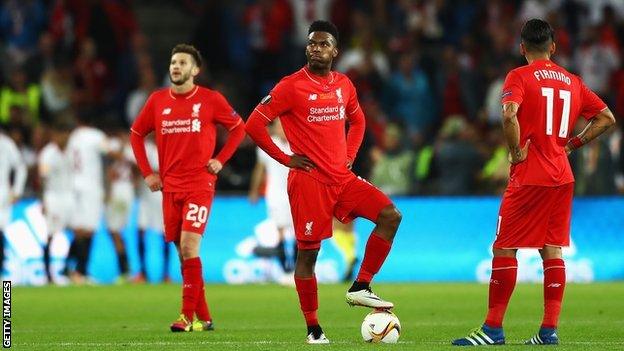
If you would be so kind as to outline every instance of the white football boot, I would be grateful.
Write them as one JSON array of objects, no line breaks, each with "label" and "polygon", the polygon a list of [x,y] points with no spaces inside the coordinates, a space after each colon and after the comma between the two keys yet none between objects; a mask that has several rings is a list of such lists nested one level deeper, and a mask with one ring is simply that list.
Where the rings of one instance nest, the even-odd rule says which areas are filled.
[{"label": "white football boot", "polygon": [[370,288],[360,290],[346,293],[346,301],[349,305],[354,306],[360,306],[373,308],[380,309],[390,309],[394,307],[393,302],[385,301],[378,297]]},{"label": "white football boot", "polygon": [[308,334],[306,342],[308,343],[306,344],[328,344],[331,342],[327,338],[324,333],[320,333],[322,334],[317,338],[315,338],[313,333],[309,333],[311,334]]}]

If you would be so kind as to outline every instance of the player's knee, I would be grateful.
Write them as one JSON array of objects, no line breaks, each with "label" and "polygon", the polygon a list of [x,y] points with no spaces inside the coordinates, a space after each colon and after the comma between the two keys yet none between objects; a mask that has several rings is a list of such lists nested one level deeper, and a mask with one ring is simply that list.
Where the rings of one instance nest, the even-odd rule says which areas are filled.
[{"label": "player's knee", "polygon": [[194,245],[191,243],[182,243],[180,246],[180,255],[183,260],[189,259],[198,256],[198,248]]},{"label": "player's knee", "polygon": [[395,206],[391,205],[381,211],[378,217],[377,223],[378,225],[388,229],[395,234],[400,224],[402,219],[402,215]]}]

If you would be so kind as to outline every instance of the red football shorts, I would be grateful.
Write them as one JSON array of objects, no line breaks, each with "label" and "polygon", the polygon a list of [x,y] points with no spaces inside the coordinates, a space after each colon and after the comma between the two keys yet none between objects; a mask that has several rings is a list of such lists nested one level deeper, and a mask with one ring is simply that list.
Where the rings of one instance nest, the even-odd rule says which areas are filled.
[{"label": "red football shorts", "polygon": [[391,200],[377,188],[361,178],[357,177],[343,184],[329,185],[320,182],[304,172],[290,171],[288,178],[288,192],[298,249],[319,249],[321,241],[332,236],[333,226],[333,216],[345,224],[357,217],[363,217],[375,222],[382,209],[392,204]]},{"label": "red football shorts", "polygon": [[570,224],[574,182],[554,187],[528,185],[517,187],[508,187],[503,196],[498,219],[496,237],[493,247],[501,249],[534,248],[540,249],[546,246],[564,247],[569,246],[570,236]]},{"label": "red football shorts", "polygon": [[165,242],[179,241],[182,230],[203,235],[209,214],[214,195],[214,191],[201,191],[199,192],[163,192],[163,200],[162,204],[164,221],[165,237]]}]

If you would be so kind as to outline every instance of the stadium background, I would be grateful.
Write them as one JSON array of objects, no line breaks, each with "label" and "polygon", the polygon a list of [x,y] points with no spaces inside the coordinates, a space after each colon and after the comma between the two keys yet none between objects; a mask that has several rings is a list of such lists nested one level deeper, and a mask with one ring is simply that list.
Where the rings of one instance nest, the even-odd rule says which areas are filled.
[{"label": "stadium background", "polygon": [[[201,50],[206,61],[200,82],[221,91],[244,117],[278,79],[304,65],[304,49],[307,27],[314,18],[332,19],[340,28],[340,55],[334,67],[348,74],[356,86],[367,118],[367,134],[354,169],[394,197],[405,217],[390,258],[379,276],[379,281],[487,281],[490,244],[495,231],[498,197],[507,179],[508,166],[500,125],[499,91],[506,71],[524,62],[518,53],[518,29],[527,18],[547,18],[556,29],[557,53],[554,60],[578,75],[609,104],[619,121],[617,128],[571,157],[577,179],[572,234],[575,245],[567,254],[572,280],[580,281],[624,279],[624,198],[624,154],[621,150],[624,107],[624,2],[615,0],[437,1],[262,0],[258,1],[80,1],[4,0],[0,12],[3,63],[0,99],[0,124],[16,142],[29,163],[29,181],[24,199],[15,208],[14,222],[7,231],[8,249],[4,275],[17,283],[40,284],[44,281],[42,257],[42,220],[35,200],[41,185],[35,175],[37,152],[46,144],[46,128],[61,115],[87,115],[95,125],[110,133],[129,125],[151,90],[166,85],[169,51],[176,42],[190,42]],[[248,138],[220,175],[218,190],[202,249],[205,278],[211,282],[257,282],[267,279],[274,263],[246,256],[242,243],[254,234],[254,227],[265,218],[264,205],[250,206],[245,197],[255,157],[254,145]],[[102,228],[95,237],[89,271],[99,283],[114,282],[117,272],[111,240]],[[320,258],[321,280],[336,281],[345,268],[340,254],[328,240]],[[541,281],[539,257],[523,253],[519,277],[526,281]],[[161,262],[157,254],[162,237],[151,232],[149,280],[158,282]],[[136,266],[135,214],[124,233],[133,270]],[[357,222],[359,253],[371,225]],[[57,245],[59,268],[67,243],[61,237]],[[178,270],[174,261],[170,269],[175,281]]]}]

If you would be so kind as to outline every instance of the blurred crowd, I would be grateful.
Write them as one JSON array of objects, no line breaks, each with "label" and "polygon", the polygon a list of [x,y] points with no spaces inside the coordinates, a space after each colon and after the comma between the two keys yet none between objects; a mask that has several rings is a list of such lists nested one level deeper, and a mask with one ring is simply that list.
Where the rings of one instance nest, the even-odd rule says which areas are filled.
[{"label": "blurred crowd", "polygon": [[[2,69],[0,99],[0,126],[17,144],[30,170],[27,186],[32,195],[41,187],[36,176],[37,155],[50,138],[48,131],[58,121],[77,116],[111,135],[127,130],[151,91],[167,84],[167,58],[155,57],[153,49],[160,39],[142,30],[138,20],[140,12],[150,6],[176,6],[180,10],[170,15],[187,17],[195,26],[187,33],[178,33],[182,39],[198,47],[207,61],[200,82],[225,94],[242,116],[246,116],[279,79],[304,65],[308,26],[314,19],[330,19],[340,29],[340,54],[333,67],[347,74],[355,84],[367,121],[367,134],[354,169],[390,195],[460,195],[500,193],[507,181],[509,164],[500,121],[500,94],[505,75],[510,69],[525,64],[518,51],[520,26],[529,18],[546,18],[556,30],[557,51],[553,60],[584,79],[587,85],[604,99],[618,118],[624,115],[624,1],[612,0],[385,0],[249,0],[245,1],[3,0],[0,11]],[[624,162],[622,121],[608,135],[570,156],[577,180],[577,195],[624,194]],[[239,193],[248,189],[255,158],[255,145],[247,139],[230,163],[222,170],[218,188]]]}]

